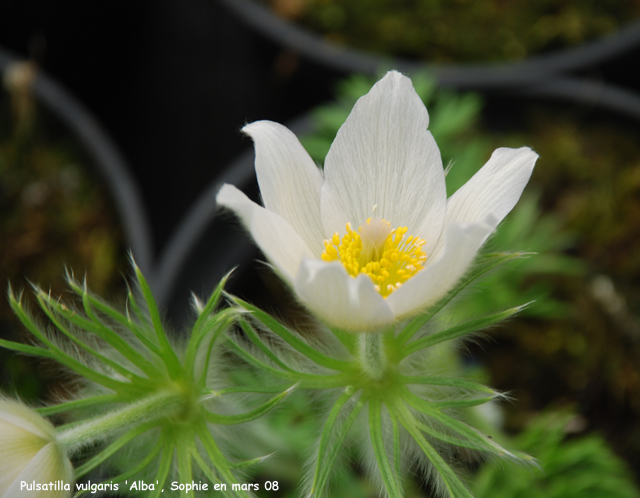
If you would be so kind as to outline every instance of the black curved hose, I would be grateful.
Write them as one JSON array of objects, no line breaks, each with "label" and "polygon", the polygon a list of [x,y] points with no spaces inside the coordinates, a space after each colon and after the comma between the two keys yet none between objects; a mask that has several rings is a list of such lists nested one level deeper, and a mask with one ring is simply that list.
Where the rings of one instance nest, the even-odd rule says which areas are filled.
[{"label": "black curved hose", "polygon": [[309,30],[279,18],[266,7],[253,0],[218,0],[264,35],[300,53],[309,58],[345,73],[361,73],[377,75],[382,71],[393,68],[405,72],[427,71],[441,85],[459,89],[482,90],[540,82],[552,76],[583,69],[597,64],[609,58],[620,55],[640,45],[640,22],[636,22],[620,30],[614,35],[576,47],[546,55],[532,56],[521,62],[507,63],[482,63],[462,65],[441,65],[376,55],[355,49],[342,47],[325,40]]}]

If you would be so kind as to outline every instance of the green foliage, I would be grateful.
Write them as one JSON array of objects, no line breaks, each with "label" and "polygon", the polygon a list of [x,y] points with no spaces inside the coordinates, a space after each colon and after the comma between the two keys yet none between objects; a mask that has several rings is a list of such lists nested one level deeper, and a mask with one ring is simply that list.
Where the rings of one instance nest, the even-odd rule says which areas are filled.
[{"label": "green foliage", "polygon": [[536,457],[540,465],[540,469],[511,468],[505,469],[496,462],[489,464],[482,469],[475,478],[472,487],[477,498],[638,498],[640,495],[624,462],[613,453],[601,436],[594,434],[571,438],[567,436],[566,429],[571,417],[565,413],[549,413],[539,417],[521,434],[514,441],[514,445]]},{"label": "green foliage", "polygon": [[439,354],[438,347],[493,325],[521,310],[516,308],[443,327],[437,323],[455,297],[474,281],[499,265],[521,255],[500,253],[483,256],[448,296],[425,313],[403,324],[397,329],[379,333],[351,333],[318,327],[312,335],[304,336],[279,323],[258,308],[238,298],[231,298],[243,312],[240,316],[241,331],[229,343],[230,348],[261,373],[308,388],[320,390],[333,396],[326,413],[317,449],[312,461],[305,491],[309,497],[325,497],[338,460],[350,445],[355,444],[375,462],[372,475],[390,497],[402,497],[407,471],[420,468],[431,475],[443,495],[457,498],[471,495],[456,473],[451,455],[459,451],[481,452],[520,461],[531,460],[525,453],[510,452],[459,418],[459,412],[498,398],[501,394],[481,384],[459,378],[457,368],[435,373],[430,367]]},{"label": "green foliage", "polygon": [[[233,462],[225,456],[217,441],[230,425],[242,424],[260,417],[273,408],[292,391],[292,386],[266,390],[249,385],[218,388],[226,376],[220,364],[220,338],[236,319],[237,309],[218,309],[227,277],[223,279],[205,304],[193,297],[197,318],[187,340],[175,342],[167,334],[151,290],[139,269],[134,265],[136,289],[129,292],[126,310],[119,311],[88,291],[86,283],[80,284],[69,273],[68,285],[77,298],[76,303],[65,303],[34,285],[37,302],[46,320],[39,319],[25,309],[21,296],[9,289],[9,302],[15,313],[37,342],[31,345],[0,339],[0,346],[8,350],[54,360],[84,379],[84,387],[68,401],[40,408],[41,415],[63,415],[68,422],[57,429],[57,441],[70,456],[76,456],[80,464],[75,469],[75,478],[81,478],[104,463],[122,472],[104,481],[119,483],[128,479],[143,478],[157,484],[150,497],[159,497],[170,475],[174,476],[182,483],[189,483],[198,476],[205,477],[211,485],[228,484],[223,496],[248,496],[246,492],[231,489],[231,484],[239,482],[233,471],[260,462],[260,458]],[[238,394],[269,398],[251,409],[226,400]],[[84,461],[80,456],[92,445],[97,451]],[[123,455],[137,455],[133,460]]]}]

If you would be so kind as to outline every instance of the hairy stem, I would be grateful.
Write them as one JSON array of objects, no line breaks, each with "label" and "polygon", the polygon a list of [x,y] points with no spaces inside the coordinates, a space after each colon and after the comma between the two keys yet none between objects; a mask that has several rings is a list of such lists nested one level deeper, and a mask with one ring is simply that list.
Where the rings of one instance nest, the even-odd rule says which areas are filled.
[{"label": "hairy stem", "polygon": [[171,413],[179,411],[184,402],[181,396],[171,392],[158,393],[114,411],[87,421],[59,430],[57,438],[58,442],[68,453],[72,453],[87,445],[121,431],[130,425],[139,425],[157,420]]},{"label": "hairy stem", "polygon": [[383,339],[383,334],[379,333],[361,333],[359,343],[359,357],[362,369],[374,380],[380,380],[384,375],[387,368],[387,358],[384,350]]}]

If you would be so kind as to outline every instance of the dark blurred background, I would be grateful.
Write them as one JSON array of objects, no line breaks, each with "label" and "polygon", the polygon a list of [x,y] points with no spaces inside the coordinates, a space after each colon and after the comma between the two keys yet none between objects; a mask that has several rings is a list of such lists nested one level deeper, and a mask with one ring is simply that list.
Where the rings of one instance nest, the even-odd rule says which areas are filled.
[{"label": "dark blurred background", "polygon": [[281,48],[250,29],[224,7],[213,0],[168,1],[82,1],[6,0],[0,3],[0,45],[22,56],[34,58],[46,72],[60,82],[96,115],[124,153],[142,190],[151,218],[156,247],[160,249],[189,205],[220,170],[251,143],[238,133],[243,124],[260,118],[284,122],[328,98],[336,74]]}]

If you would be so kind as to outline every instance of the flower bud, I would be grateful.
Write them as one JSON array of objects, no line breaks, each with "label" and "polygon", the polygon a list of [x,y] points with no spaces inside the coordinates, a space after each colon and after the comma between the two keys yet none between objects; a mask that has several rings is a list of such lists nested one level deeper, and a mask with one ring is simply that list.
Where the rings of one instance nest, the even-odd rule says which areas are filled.
[{"label": "flower bud", "polygon": [[74,474],[72,465],[64,450],[57,443],[55,429],[47,420],[31,409],[19,402],[0,398],[0,498],[34,498],[38,497],[57,498],[71,497],[74,481]]}]

